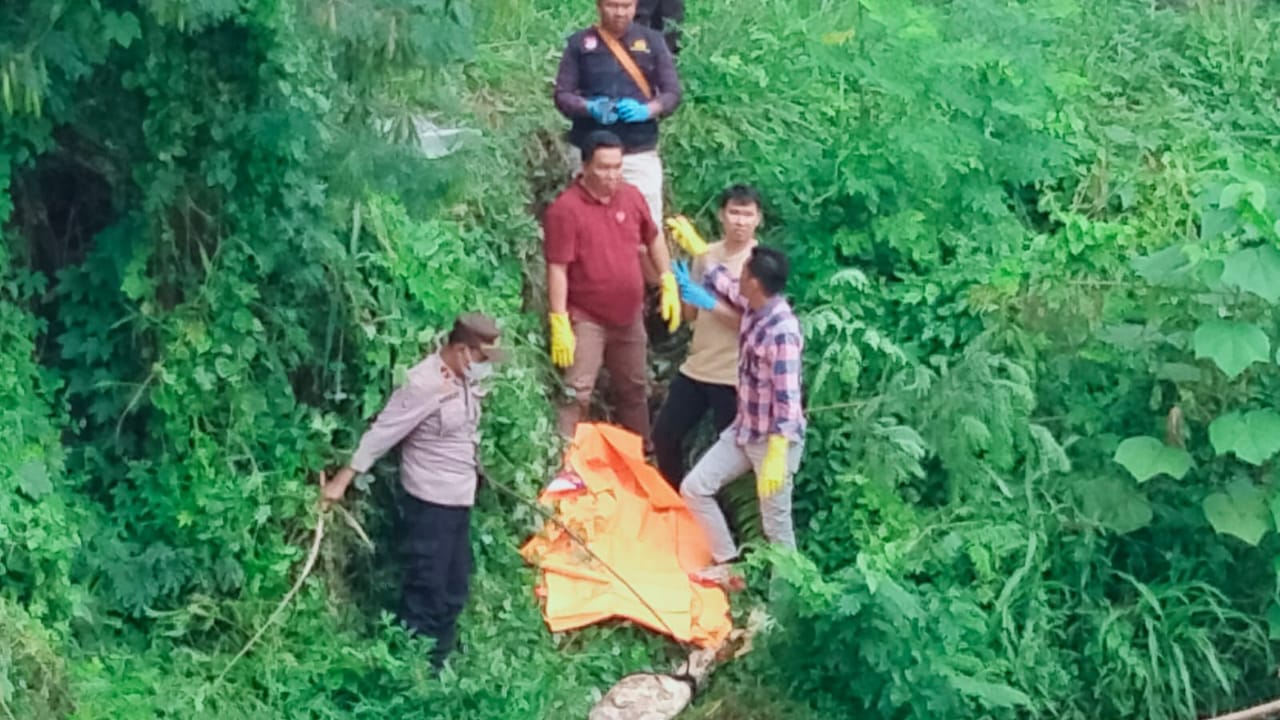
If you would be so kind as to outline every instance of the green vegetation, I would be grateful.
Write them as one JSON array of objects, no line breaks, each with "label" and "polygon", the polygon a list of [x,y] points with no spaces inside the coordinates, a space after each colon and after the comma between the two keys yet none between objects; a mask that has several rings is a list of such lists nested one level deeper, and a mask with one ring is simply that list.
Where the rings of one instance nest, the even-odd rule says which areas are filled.
[{"label": "green vegetation", "polygon": [[[794,298],[806,325],[811,432],[796,502],[803,559],[778,557],[777,626],[750,656],[719,672],[690,718],[1195,718],[1280,695],[1273,638],[1279,637],[1280,325],[1280,6],[1260,0],[708,0],[690,3],[681,64],[687,103],[663,129],[672,204],[710,228],[713,195],[729,181],[756,181],[769,199],[767,237],[795,257]],[[353,510],[375,547],[331,515],[318,566],[282,618],[243,659],[222,673],[296,579],[316,525],[316,470],[340,460],[397,377],[460,309],[478,307],[502,317],[517,351],[489,402],[483,456],[492,474],[533,495],[556,460],[549,401],[556,385],[542,338],[537,210],[565,179],[549,85],[564,35],[593,18],[588,0],[276,0],[11,0],[0,11],[0,382],[0,718],[576,718],[622,673],[668,664],[678,650],[651,634],[615,624],[555,638],[544,630],[517,547],[537,521],[532,511],[486,489],[476,515],[477,575],[462,631],[466,648],[438,681],[428,677],[424,648],[389,619],[395,594],[393,468],[386,462]],[[411,140],[417,115],[481,130],[453,156],[428,160]]]}]

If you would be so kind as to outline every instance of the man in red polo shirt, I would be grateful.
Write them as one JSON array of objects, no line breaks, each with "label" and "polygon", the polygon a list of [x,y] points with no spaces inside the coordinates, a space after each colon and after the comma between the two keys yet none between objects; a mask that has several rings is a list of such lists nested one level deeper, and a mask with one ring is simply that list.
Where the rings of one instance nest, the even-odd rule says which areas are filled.
[{"label": "man in red polo shirt", "polygon": [[650,421],[647,403],[647,337],[642,316],[644,293],[643,262],[661,282],[661,315],[673,331],[678,326],[682,309],[666,243],[650,215],[645,199],[638,189],[622,180],[623,142],[611,132],[599,131],[587,135],[582,145],[582,173],[549,206],[544,216],[544,253],[546,261],[552,360],[557,367],[564,368],[564,380],[572,395],[559,409],[559,428],[564,437],[572,437],[577,424],[589,408],[600,367],[608,367],[616,415],[618,422],[648,441]]}]

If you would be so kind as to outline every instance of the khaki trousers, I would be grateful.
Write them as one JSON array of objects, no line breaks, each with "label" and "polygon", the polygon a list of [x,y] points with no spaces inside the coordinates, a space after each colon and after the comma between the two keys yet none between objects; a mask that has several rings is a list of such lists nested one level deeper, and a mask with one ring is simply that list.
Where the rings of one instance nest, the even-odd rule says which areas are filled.
[{"label": "khaki trousers", "polygon": [[605,366],[609,374],[614,414],[618,423],[648,441],[650,426],[647,398],[647,336],[642,318],[639,314],[631,324],[623,326],[604,325],[571,313],[571,323],[577,341],[573,364],[564,370],[564,381],[572,395],[558,410],[559,430],[564,437],[572,438],[578,422],[589,413],[593,393],[600,370]]}]

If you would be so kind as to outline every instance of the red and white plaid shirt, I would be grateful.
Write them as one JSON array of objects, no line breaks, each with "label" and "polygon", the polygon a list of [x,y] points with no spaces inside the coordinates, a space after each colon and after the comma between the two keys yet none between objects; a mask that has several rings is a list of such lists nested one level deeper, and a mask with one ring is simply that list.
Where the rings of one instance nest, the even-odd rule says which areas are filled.
[{"label": "red and white plaid shirt", "polygon": [[738,281],[732,278],[723,265],[717,265],[704,276],[704,283],[743,312],[739,333],[739,355],[737,397],[737,414],[731,429],[738,446],[765,442],[770,435],[779,434],[794,442],[802,441],[806,423],[802,410],[801,365],[803,338],[798,320],[786,299],[780,295],[774,297],[760,310],[752,310],[739,292]]}]

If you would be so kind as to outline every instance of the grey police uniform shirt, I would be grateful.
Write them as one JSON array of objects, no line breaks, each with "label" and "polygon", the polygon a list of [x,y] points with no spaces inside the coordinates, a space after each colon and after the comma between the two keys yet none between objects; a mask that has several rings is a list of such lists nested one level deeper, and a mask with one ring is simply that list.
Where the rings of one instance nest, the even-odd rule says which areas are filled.
[{"label": "grey police uniform shirt", "polygon": [[363,436],[349,464],[357,472],[366,473],[377,460],[393,447],[401,445],[400,477],[406,492],[419,499],[446,506],[472,506],[476,495],[478,433],[481,393],[476,385],[454,375],[436,352],[409,370],[406,382],[395,390],[371,426]]}]

